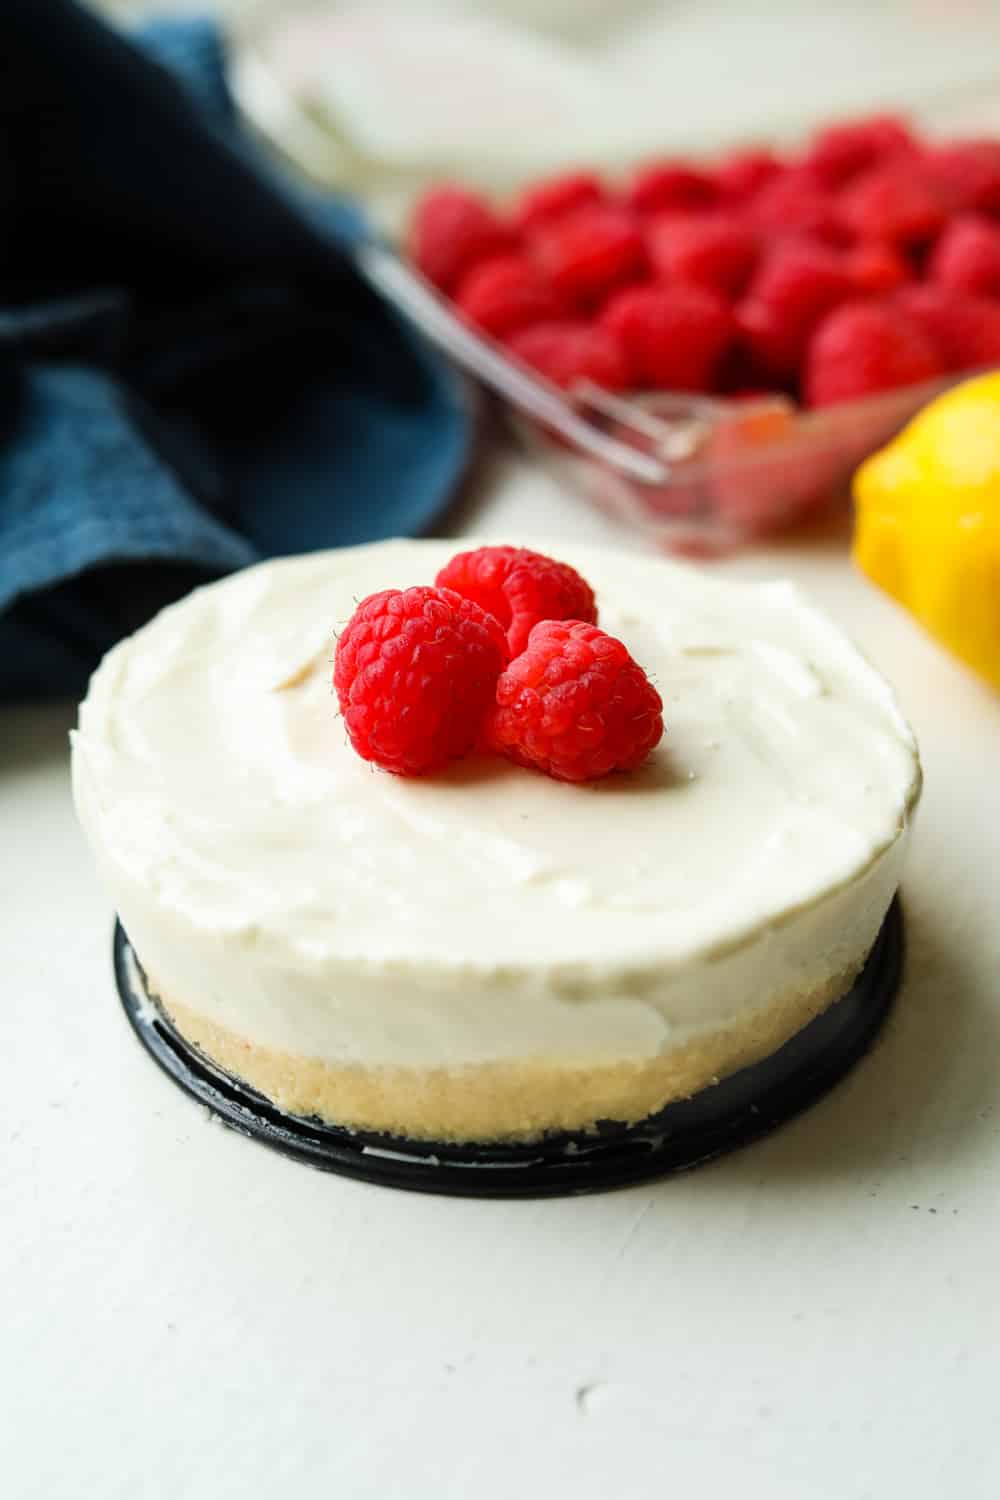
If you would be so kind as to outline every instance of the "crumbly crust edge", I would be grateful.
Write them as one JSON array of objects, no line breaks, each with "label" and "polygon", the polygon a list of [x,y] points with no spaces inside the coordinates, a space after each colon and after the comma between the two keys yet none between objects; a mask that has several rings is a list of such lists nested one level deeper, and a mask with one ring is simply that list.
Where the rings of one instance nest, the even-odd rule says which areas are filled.
[{"label": "crumbly crust edge", "polygon": [[172,997],[159,997],[177,1032],[223,1071],[248,1084],[289,1114],[319,1118],[347,1128],[397,1135],[408,1139],[460,1143],[531,1141],[548,1131],[582,1131],[603,1120],[635,1124],[672,1102],[687,1097],[770,1055],[850,988],[862,962],[815,989],[788,995],[730,1024],[648,1058],[607,1063],[542,1060],[505,1061],[446,1068],[345,1065],[262,1046],[206,1018]]}]

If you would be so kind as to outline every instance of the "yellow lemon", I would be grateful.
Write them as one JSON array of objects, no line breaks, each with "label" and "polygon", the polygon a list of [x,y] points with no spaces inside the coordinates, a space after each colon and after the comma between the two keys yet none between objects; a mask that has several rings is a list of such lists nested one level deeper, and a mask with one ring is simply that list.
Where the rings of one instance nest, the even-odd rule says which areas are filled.
[{"label": "yellow lemon", "polygon": [[1000,690],[1000,373],[991,373],[959,385],[929,404],[894,440],[863,463],[853,478],[856,509],[854,560],[871,579],[899,601],[943,644]]}]

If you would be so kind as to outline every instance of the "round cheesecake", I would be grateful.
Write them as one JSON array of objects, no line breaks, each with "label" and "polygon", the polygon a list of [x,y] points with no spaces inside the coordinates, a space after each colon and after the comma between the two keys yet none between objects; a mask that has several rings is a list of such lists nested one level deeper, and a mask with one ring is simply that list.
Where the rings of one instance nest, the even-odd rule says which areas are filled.
[{"label": "round cheesecake", "polygon": [[663,695],[666,734],[640,770],[574,786],[484,755],[471,757],[430,778],[402,779],[370,766],[348,744],[330,682],[336,633],[367,593],[433,581],[455,544],[397,541],[267,563],[195,592],[116,647],[95,673],[73,737],[73,784],[78,813],[149,985],[184,1039],[290,1113],[418,1140],[505,1142],[612,1121],[635,1122],[770,1054],[850,988],[870,951],[899,882],[908,826],[921,786],[916,745],[887,685],[840,632],[786,583],[738,585],[678,564],[550,543],[539,547],[575,565],[596,589],[601,627],[623,640]]}]

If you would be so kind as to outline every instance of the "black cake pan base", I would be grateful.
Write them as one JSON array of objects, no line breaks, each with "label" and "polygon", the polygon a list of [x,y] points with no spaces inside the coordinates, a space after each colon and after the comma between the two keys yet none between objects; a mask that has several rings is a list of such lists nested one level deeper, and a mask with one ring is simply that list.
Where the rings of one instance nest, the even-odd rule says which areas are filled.
[{"label": "black cake pan base", "polygon": [[337,1127],[317,1119],[287,1115],[245,1084],[223,1073],[177,1033],[148,989],[143,971],[119,922],[114,935],[114,972],[123,1007],[140,1042],[171,1079],[229,1126],[287,1156],[325,1170],[387,1186],[425,1192],[478,1197],[539,1197],[600,1191],[690,1169],[761,1137],[804,1110],[828,1091],[867,1051],[885,1020],[901,978],[903,950],[902,916],[897,898],[855,986],[771,1056],[631,1127],[606,1121],[589,1133],[553,1133],[529,1144],[462,1145],[416,1141]]}]

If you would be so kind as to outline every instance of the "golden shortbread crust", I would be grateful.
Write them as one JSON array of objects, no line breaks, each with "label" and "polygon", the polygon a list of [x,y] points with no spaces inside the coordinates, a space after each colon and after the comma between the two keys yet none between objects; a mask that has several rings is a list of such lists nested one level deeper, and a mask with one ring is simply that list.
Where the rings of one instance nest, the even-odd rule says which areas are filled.
[{"label": "golden shortbread crust", "polygon": [[207,1019],[169,996],[160,1000],[178,1032],[226,1072],[246,1082],[289,1114],[318,1117],[333,1124],[416,1139],[467,1143],[529,1140],[551,1130],[586,1130],[602,1119],[635,1124],[674,1100],[687,1097],[772,1053],[849,989],[860,966],[808,992],[786,996],[725,1029],[712,1032],[652,1058],[604,1064],[538,1061],[497,1062],[453,1068],[341,1065],[256,1044]]}]

